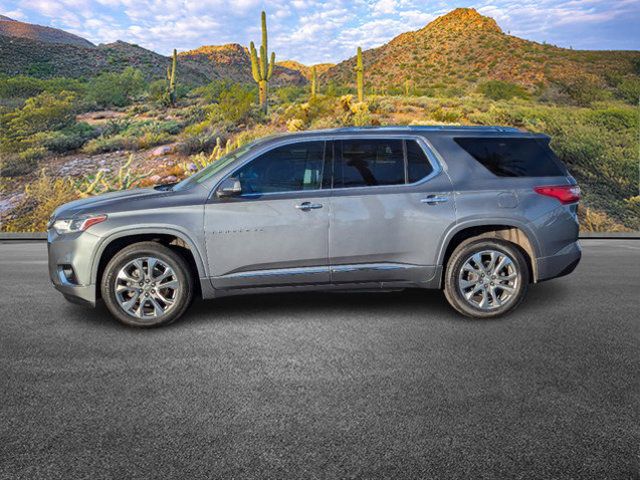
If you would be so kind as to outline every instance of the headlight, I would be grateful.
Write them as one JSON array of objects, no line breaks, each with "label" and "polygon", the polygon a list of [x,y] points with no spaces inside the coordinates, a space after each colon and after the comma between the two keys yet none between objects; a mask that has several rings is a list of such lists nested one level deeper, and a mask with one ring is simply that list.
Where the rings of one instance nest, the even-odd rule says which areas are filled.
[{"label": "headlight", "polygon": [[72,233],[77,232],[84,231],[94,225],[102,222],[107,219],[107,215],[101,214],[103,215],[82,215],[69,219],[59,219],[54,221],[52,226],[58,234]]}]

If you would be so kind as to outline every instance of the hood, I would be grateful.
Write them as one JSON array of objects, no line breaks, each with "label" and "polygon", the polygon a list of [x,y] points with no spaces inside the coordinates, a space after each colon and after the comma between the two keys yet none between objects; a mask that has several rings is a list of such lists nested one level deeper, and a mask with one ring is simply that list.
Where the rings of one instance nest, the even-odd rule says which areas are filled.
[{"label": "hood", "polygon": [[112,192],[74,201],[63,205],[54,211],[52,218],[72,217],[79,214],[88,213],[108,213],[115,210],[121,210],[122,205],[127,203],[131,200],[141,200],[146,198],[170,195],[171,191],[161,190],[156,190],[152,188],[146,188]]}]

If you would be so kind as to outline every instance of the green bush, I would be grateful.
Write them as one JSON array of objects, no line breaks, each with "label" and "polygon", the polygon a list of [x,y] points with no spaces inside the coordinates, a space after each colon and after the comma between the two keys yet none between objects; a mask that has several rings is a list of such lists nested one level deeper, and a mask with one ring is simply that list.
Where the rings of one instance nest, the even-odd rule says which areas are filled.
[{"label": "green bush", "polygon": [[484,95],[484,96],[493,100],[508,100],[515,97],[526,98],[528,95],[525,89],[518,85],[500,80],[491,80],[481,84],[478,88],[478,92]]},{"label": "green bush", "polygon": [[87,123],[81,122],[65,128],[59,131],[51,132],[47,134],[42,143],[50,151],[56,153],[64,153],[76,150],[82,147],[85,143],[99,134],[98,130]]},{"label": "green bush", "polygon": [[224,122],[234,123],[235,124],[245,122],[250,118],[255,100],[255,90],[240,84],[233,84],[230,88],[222,90],[219,94],[218,103],[213,104],[209,109],[208,119],[211,123]]},{"label": "green bush", "polygon": [[83,150],[85,153],[92,154],[123,150],[134,150],[145,149],[157,145],[171,141],[175,135],[181,131],[182,125],[174,120],[161,122],[150,120],[135,122],[127,120],[114,120],[108,122],[103,128],[100,136],[91,140],[84,145]]},{"label": "green bush", "polygon": [[597,80],[589,76],[579,76],[574,78],[568,79],[558,82],[561,92],[565,94],[569,99],[569,103],[580,106],[589,106],[597,101],[606,100],[608,92],[604,88]]},{"label": "green bush", "polygon": [[42,92],[58,93],[64,91],[79,93],[83,93],[86,89],[86,83],[76,79],[59,77],[48,79],[42,79],[21,75],[12,77],[0,76],[0,98],[4,99],[17,98],[27,98],[36,96]]},{"label": "green bush", "polygon": [[34,161],[44,156],[47,151],[42,141],[47,137],[47,132],[60,130],[75,124],[75,94],[68,92],[62,92],[56,95],[44,92],[27,100],[22,108],[0,116],[0,151],[3,155],[12,153],[17,154],[19,158],[25,161],[23,172],[34,166]]},{"label": "green bush", "polygon": [[141,72],[131,67],[128,67],[120,73],[102,73],[90,81],[86,98],[88,102],[102,108],[127,106],[139,95],[144,91],[145,83]]},{"label": "green bush", "polygon": [[637,105],[640,100],[640,78],[629,78],[624,80],[618,85],[617,90],[617,96],[618,96],[627,102],[631,104]]}]

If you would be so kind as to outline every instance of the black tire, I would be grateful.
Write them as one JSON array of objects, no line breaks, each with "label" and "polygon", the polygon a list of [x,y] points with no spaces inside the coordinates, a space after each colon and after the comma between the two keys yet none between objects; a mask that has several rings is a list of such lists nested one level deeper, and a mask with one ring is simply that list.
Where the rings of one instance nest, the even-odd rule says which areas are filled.
[{"label": "black tire", "polygon": [[[191,303],[194,293],[194,281],[189,266],[183,257],[169,248],[156,242],[140,242],[126,247],[114,255],[107,265],[102,277],[101,288],[102,297],[110,313],[118,320],[127,326],[143,328],[149,328],[167,325],[181,317]],[[148,257],[156,258],[171,268],[175,274],[175,278],[178,282],[179,287],[174,294],[173,302],[169,308],[163,313],[154,317],[149,316],[144,318],[140,318],[128,313],[120,305],[116,296],[116,280],[121,269],[135,259]]]},{"label": "black tire", "polygon": [[[497,239],[488,239],[471,239],[461,243],[453,252],[446,266],[444,285],[444,293],[451,306],[460,313],[468,317],[480,319],[489,319],[503,315],[515,309],[524,299],[527,293],[530,276],[528,264],[523,254],[517,246],[509,242]],[[475,254],[492,250],[501,253],[509,257],[515,266],[516,280],[514,290],[509,299],[499,306],[492,305],[493,302],[490,295],[485,292],[490,303],[489,309],[479,308],[472,300],[468,300],[463,294],[460,279],[460,273],[467,260]],[[507,295],[502,290],[498,288],[498,295]],[[467,287],[466,293],[472,291],[475,287]],[[478,283],[491,282],[489,278]],[[473,277],[475,282],[480,277]],[[480,298],[483,292],[479,292]]]}]

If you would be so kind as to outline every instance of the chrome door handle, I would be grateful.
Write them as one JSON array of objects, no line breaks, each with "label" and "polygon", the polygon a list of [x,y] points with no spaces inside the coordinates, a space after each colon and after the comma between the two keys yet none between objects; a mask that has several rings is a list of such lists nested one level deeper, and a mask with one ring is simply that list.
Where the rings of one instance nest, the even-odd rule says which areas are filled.
[{"label": "chrome door handle", "polygon": [[295,206],[295,208],[304,211],[306,211],[314,209],[319,209],[323,207],[323,205],[321,204],[317,204],[309,202],[302,202],[304,203]]},{"label": "chrome door handle", "polygon": [[450,199],[447,195],[443,195],[433,194],[434,195],[429,195],[425,198],[421,199],[421,202],[426,204],[431,205],[438,203],[442,203],[446,202]]}]

